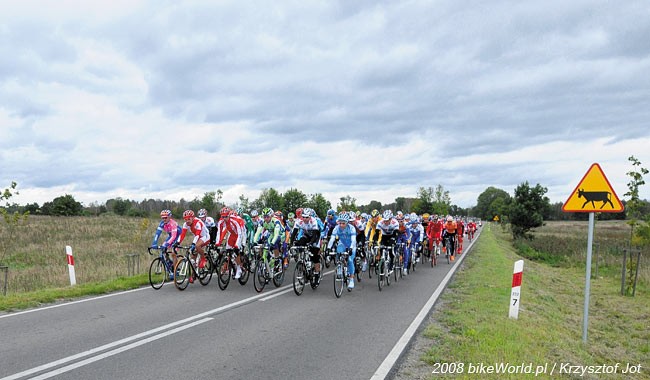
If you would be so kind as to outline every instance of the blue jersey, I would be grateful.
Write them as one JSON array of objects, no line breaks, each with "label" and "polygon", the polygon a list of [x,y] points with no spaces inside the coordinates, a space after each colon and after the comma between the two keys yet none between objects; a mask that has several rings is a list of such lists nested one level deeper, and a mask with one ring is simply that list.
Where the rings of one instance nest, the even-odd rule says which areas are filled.
[{"label": "blue jersey", "polygon": [[356,241],[357,231],[352,225],[348,223],[343,229],[339,224],[333,229],[331,237],[328,243],[328,249],[330,249],[337,237],[339,241],[339,247],[343,246],[343,248],[351,248],[354,253],[356,250]]}]

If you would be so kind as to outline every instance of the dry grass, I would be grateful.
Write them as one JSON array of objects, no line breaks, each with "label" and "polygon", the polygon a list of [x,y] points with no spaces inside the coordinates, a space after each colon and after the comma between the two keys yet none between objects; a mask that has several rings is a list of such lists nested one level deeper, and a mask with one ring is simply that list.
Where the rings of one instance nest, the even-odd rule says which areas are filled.
[{"label": "dry grass", "polygon": [[[158,221],[146,219],[121,217],[113,215],[103,215],[99,217],[66,217],[30,216],[25,225],[19,226],[14,235],[14,239],[9,243],[7,252],[0,252],[0,263],[9,266],[8,279],[8,294],[34,291],[54,287],[61,287],[69,285],[69,278],[65,246],[70,245],[73,251],[77,284],[101,282],[128,275],[126,254],[137,254],[140,261],[139,273],[146,273],[150,258],[145,248],[150,245]],[[7,226],[0,221],[0,234],[4,235]]]}]

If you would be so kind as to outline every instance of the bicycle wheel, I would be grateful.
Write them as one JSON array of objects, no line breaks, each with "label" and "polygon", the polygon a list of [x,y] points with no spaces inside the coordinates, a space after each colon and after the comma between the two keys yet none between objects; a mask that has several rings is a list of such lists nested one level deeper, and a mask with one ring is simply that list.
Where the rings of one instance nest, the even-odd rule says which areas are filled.
[{"label": "bicycle wheel", "polygon": [[190,269],[191,264],[189,258],[185,257],[177,261],[174,271],[175,276],[174,283],[178,290],[185,290],[189,283],[190,279],[193,274],[191,267]]},{"label": "bicycle wheel", "polygon": [[402,258],[401,254],[396,254],[394,257],[393,272],[395,280],[395,283],[398,283],[398,279],[402,277],[402,273],[403,267]]},{"label": "bicycle wheel", "polygon": [[242,272],[240,277],[238,281],[242,286],[246,284],[249,278],[249,276],[251,272],[250,265],[250,261],[249,257],[246,255],[242,257]]},{"label": "bicycle wheel", "polygon": [[381,261],[376,265],[377,267],[378,273],[376,273],[377,275],[378,285],[379,291],[381,291],[384,284],[384,276],[385,278],[384,271],[384,263],[385,262]]},{"label": "bicycle wheel", "polygon": [[217,269],[217,277],[218,285],[221,290],[225,290],[229,283],[231,275],[231,263],[228,254],[221,257],[218,261],[216,271]]},{"label": "bicycle wheel", "polygon": [[274,259],[275,261],[275,271],[273,277],[273,283],[276,287],[280,287],[284,281],[285,271],[283,267],[283,261],[281,257]]},{"label": "bicycle wheel", "polygon": [[334,281],[334,292],[336,297],[340,299],[345,281],[344,277],[345,275],[342,265],[340,261],[336,262],[334,277],[333,275]]},{"label": "bicycle wheel", "polygon": [[293,287],[295,294],[299,296],[303,293],[306,281],[306,268],[303,262],[299,261],[296,265],[294,269],[293,280]]},{"label": "bicycle wheel", "polygon": [[158,256],[151,262],[149,270],[149,280],[150,284],[153,288],[157,290],[161,288],[165,282],[167,278],[167,271],[163,262]]},{"label": "bicycle wheel", "polygon": [[257,293],[262,292],[265,286],[267,281],[266,276],[267,272],[265,263],[264,263],[263,259],[256,259],[256,267],[255,272],[253,277],[254,287]]},{"label": "bicycle wheel", "polygon": [[214,271],[213,269],[213,265],[212,260],[208,257],[203,268],[199,268],[198,270],[198,274],[199,282],[204,286],[208,285],[210,282]]}]

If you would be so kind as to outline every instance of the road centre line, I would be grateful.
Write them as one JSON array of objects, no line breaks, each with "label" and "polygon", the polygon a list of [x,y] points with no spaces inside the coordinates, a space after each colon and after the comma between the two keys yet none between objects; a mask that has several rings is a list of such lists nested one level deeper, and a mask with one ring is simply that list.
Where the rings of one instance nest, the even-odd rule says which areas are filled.
[{"label": "road centre line", "polygon": [[189,324],[193,321],[211,316],[252,302],[264,297],[268,297],[269,293],[274,294],[285,290],[289,285],[284,287],[272,290],[265,294],[260,294],[211,310],[174,322],[113,342],[104,345],[90,350],[35,367],[0,379],[1,380],[14,380],[46,370],[79,359],[96,354],[105,350],[128,343],[135,340],[173,328],[179,325]]}]

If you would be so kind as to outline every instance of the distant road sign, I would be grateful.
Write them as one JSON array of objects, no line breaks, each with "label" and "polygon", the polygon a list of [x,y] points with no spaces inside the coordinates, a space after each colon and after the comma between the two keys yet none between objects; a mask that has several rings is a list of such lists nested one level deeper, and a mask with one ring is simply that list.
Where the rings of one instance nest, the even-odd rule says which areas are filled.
[{"label": "distant road sign", "polygon": [[599,165],[594,162],[562,207],[563,212],[605,212],[614,213],[623,211],[624,207],[606,177]]}]

